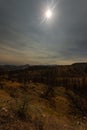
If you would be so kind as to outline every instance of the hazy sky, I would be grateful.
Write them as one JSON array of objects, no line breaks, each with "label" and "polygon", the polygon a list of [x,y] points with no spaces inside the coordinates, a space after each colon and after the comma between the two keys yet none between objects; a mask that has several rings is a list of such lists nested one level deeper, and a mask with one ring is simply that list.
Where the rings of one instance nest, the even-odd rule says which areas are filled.
[{"label": "hazy sky", "polygon": [[[74,62],[78,62],[82,61],[83,62],[87,61],[87,0],[47,0],[34,0],[0,0],[0,63],[3,64],[70,64]],[[52,7],[56,5],[53,11],[53,15],[52,18],[47,21],[43,21],[45,14],[47,6],[47,4]]]}]

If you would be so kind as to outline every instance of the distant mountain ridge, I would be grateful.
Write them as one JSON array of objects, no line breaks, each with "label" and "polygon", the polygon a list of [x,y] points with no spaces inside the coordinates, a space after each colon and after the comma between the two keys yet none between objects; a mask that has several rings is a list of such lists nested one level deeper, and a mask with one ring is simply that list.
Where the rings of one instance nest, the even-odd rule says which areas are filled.
[{"label": "distant mountain ridge", "polygon": [[66,76],[83,76],[87,75],[87,63],[75,63],[71,65],[27,65],[29,64],[23,65],[18,65],[20,66],[14,65],[0,65],[0,72],[15,71],[21,71],[25,69],[27,69],[29,71],[30,70],[31,71],[32,70],[33,72],[37,71],[35,72],[40,73],[40,71],[45,71],[43,72],[47,71],[48,74],[48,70],[53,70],[54,72],[54,69],[56,73],[57,71],[57,75],[61,77],[61,76],[65,77]]},{"label": "distant mountain ridge", "polygon": [[18,65],[20,66],[14,65],[0,65],[0,71],[6,71],[17,70],[24,69],[29,67],[29,65]]}]

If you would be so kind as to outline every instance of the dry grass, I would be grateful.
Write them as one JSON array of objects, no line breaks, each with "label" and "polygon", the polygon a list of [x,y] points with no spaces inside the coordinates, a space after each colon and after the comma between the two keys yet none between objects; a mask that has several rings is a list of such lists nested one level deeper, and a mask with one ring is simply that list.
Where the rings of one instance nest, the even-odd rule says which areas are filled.
[{"label": "dry grass", "polygon": [[[7,81],[9,82],[5,81],[3,82],[4,86],[3,90],[0,90],[0,130],[25,130],[23,129],[30,130],[86,130],[87,128],[87,127],[86,123],[83,123],[78,120],[79,119],[70,115],[69,116],[69,111],[71,111],[71,107],[70,103],[71,103],[67,95],[66,96],[66,91],[64,87],[55,87],[54,90],[54,97],[50,97],[48,101],[47,99],[41,97],[41,96],[45,91],[47,86],[39,83],[36,84],[32,83],[28,84],[27,87],[26,91],[25,91],[21,88],[22,84],[15,82]],[[21,111],[25,114],[25,118],[23,119],[20,114],[17,113],[20,112],[22,108],[24,103],[26,102],[24,111]],[[13,93],[14,96],[10,95]]]}]

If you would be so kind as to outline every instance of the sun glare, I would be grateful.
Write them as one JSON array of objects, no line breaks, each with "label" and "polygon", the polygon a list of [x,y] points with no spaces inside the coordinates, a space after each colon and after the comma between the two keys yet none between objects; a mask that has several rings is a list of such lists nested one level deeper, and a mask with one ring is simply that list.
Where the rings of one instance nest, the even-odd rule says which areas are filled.
[{"label": "sun glare", "polygon": [[52,11],[49,9],[48,9],[45,14],[46,18],[49,19],[52,17]]}]

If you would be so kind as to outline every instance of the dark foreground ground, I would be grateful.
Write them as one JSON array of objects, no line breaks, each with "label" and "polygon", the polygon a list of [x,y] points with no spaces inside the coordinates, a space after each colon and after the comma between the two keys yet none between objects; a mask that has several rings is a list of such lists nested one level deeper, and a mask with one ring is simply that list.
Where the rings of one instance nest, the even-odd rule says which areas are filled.
[{"label": "dark foreground ground", "polygon": [[27,69],[23,67],[22,70],[14,70],[8,71],[6,70],[1,72],[0,79],[0,130],[87,130],[87,93],[87,78],[86,69],[87,66],[83,67],[82,64],[79,68],[79,70],[77,66],[74,68],[68,66],[61,68],[61,66],[57,72],[57,66],[52,68],[46,67],[43,70],[43,67],[39,68],[35,67],[32,69],[27,68]]}]

